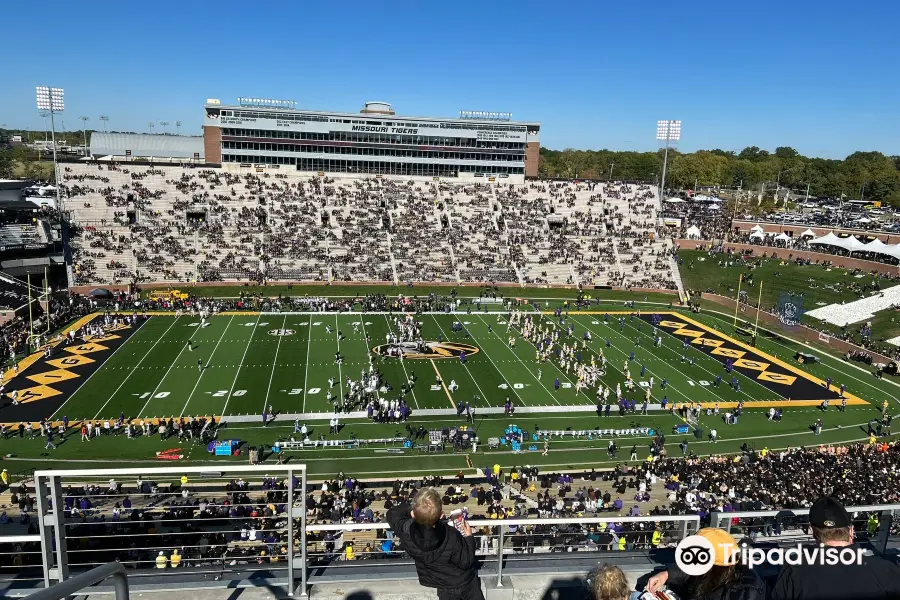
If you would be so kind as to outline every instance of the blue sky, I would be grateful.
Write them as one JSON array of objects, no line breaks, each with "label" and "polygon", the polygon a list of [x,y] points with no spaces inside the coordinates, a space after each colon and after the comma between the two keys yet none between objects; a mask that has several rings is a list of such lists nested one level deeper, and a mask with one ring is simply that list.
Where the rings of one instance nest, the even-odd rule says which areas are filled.
[{"label": "blue sky", "polygon": [[626,1],[562,2],[345,2],[333,3],[221,1],[89,2],[47,0],[6,7],[3,17],[6,58],[0,69],[0,125],[41,128],[34,102],[34,87],[41,84],[66,88],[65,128],[79,129],[78,115],[90,116],[89,126],[99,127],[98,115],[108,114],[110,129],[146,131],[148,121],[183,121],[182,132],[200,133],[205,98],[233,102],[238,95],[296,100],[302,108],[357,111],[366,100],[388,100],[401,115],[452,116],[464,109],[512,112],[513,118],[542,122],[542,145],[552,148],[653,150],[656,119],[670,118],[683,120],[682,149],[792,146],[806,154],[840,159],[856,149],[900,154],[899,82],[896,71],[900,50],[896,25],[900,17],[900,3],[877,0],[850,2],[794,0],[755,3]]}]

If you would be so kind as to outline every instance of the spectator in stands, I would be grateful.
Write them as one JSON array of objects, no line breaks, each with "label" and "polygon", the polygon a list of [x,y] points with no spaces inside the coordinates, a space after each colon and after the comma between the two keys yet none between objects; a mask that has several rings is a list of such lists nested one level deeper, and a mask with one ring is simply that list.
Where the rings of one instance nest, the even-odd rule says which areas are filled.
[{"label": "spectator in stands", "polygon": [[765,600],[767,591],[766,585],[756,571],[740,564],[737,554],[737,543],[731,535],[723,530],[715,528],[703,528],[696,535],[706,538],[714,547],[713,567],[706,573],[699,576],[690,576],[681,571],[676,565],[669,565],[667,569],[651,576],[646,589],[653,594],[665,585],[675,587],[680,597],[696,600]]},{"label": "spectator in stands", "polygon": [[396,539],[400,539],[403,549],[414,559],[420,584],[426,587],[436,588],[439,600],[483,600],[480,581],[475,568],[475,542],[468,524],[464,520],[459,531],[442,520],[442,502],[440,494],[435,488],[421,488],[412,499],[412,506],[404,503],[389,510],[387,517]]},{"label": "spectator in stands", "polygon": [[629,587],[626,576],[618,567],[604,563],[594,574],[591,583],[591,589],[594,600],[627,600],[633,596]]},{"label": "spectator in stands", "polygon": [[[822,600],[852,598],[857,599],[900,598],[900,566],[881,557],[875,556],[864,556],[862,564],[844,564],[826,565],[814,563],[782,566],[774,586],[772,596],[773,600],[810,599]],[[843,505],[832,497],[825,496],[818,499],[810,509],[809,518],[814,538],[818,543],[830,548],[850,548],[855,550],[853,525],[850,517]]]}]

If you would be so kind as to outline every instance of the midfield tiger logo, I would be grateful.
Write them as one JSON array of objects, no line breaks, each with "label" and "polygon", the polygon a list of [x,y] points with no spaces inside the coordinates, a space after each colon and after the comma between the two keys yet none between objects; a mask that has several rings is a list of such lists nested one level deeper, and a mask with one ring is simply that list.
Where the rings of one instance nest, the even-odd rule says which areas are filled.
[{"label": "midfield tiger logo", "polygon": [[442,359],[459,357],[464,352],[468,357],[481,351],[478,347],[467,344],[452,342],[425,341],[421,347],[415,342],[401,342],[394,344],[385,344],[375,347],[372,351],[380,356],[398,358],[401,354],[404,359]]}]

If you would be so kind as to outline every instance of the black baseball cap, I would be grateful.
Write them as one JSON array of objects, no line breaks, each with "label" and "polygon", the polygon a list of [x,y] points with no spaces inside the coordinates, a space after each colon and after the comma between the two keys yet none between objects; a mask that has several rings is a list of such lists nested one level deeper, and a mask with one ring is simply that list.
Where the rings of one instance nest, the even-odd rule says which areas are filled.
[{"label": "black baseball cap", "polygon": [[832,529],[850,527],[851,523],[850,517],[843,505],[831,496],[822,496],[810,507],[809,520],[812,526],[821,529]]}]

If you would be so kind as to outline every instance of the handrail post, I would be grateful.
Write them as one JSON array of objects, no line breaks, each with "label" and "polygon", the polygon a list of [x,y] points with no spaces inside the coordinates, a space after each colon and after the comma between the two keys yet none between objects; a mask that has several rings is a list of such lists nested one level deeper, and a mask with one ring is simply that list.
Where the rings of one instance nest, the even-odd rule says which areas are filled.
[{"label": "handrail post", "polygon": [[499,535],[498,538],[498,547],[497,588],[503,588],[502,579],[503,560],[504,534],[503,525],[498,524]]},{"label": "handrail post", "polygon": [[[307,465],[303,465],[301,476],[301,496],[302,500],[301,513],[301,530],[300,534],[301,558],[301,587],[300,596],[304,598],[308,596],[308,586],[307,582],[308,572],[308,562],[306,532],[307,520],[306,512],[307,484]],[[291,548],[293,548],[293,540],[291,540]]]},{"label": "handrail post", "polygon": [[116,600],[129,600],[130,595],[129,590],[129,586],[126,573],[125,573],[124,569],[115,571],[112,575],[115,592],[115,596]]},{"label": "handrail post", "polygon": [[67,546],[67,532],[65,526],[65,520],[64,499],[62,491],[62,485],[60,476],[52,476],[50,479],[50,487],[52,507],[50,517],[54,530],[54,535],[56,546],[56,559],[57,579],[61,582],[69,578]]},{"label": "handrail post", "polygon": [[41,552],[43,571],[44,587],[49,588],[51,584],[50,579],[50,571],[54,564],[53,549],[52,532],[48,523],[50,507],[48,501],[50,497],[50,490],[47,484],[48,480],[47,476],[35,475],[35,491],[37,503],[37,515],[41,540]]},{"label": "handrail post", "polygon": [[873,540],[873,544],[876,553],[883,556],[885,554],[893,522],[893,511],[889,510],[886,510],[881,512],[879,523],[879,528],[875,540]]},{"label": "handrail post", "polygon": [[294,473],[293,469],[289,469],[287,474],[288,486],[286,513],[288,518],[287,525],[287,533],[288,541],[287,548],[289,549],[287,558],[288,566],[288,571],[287,592],[288,596],[294,596],[294,562],[293,558],[294,554],[293,550],[294,528],[293,510],[294,498],[294,488],[293,477]]}]

